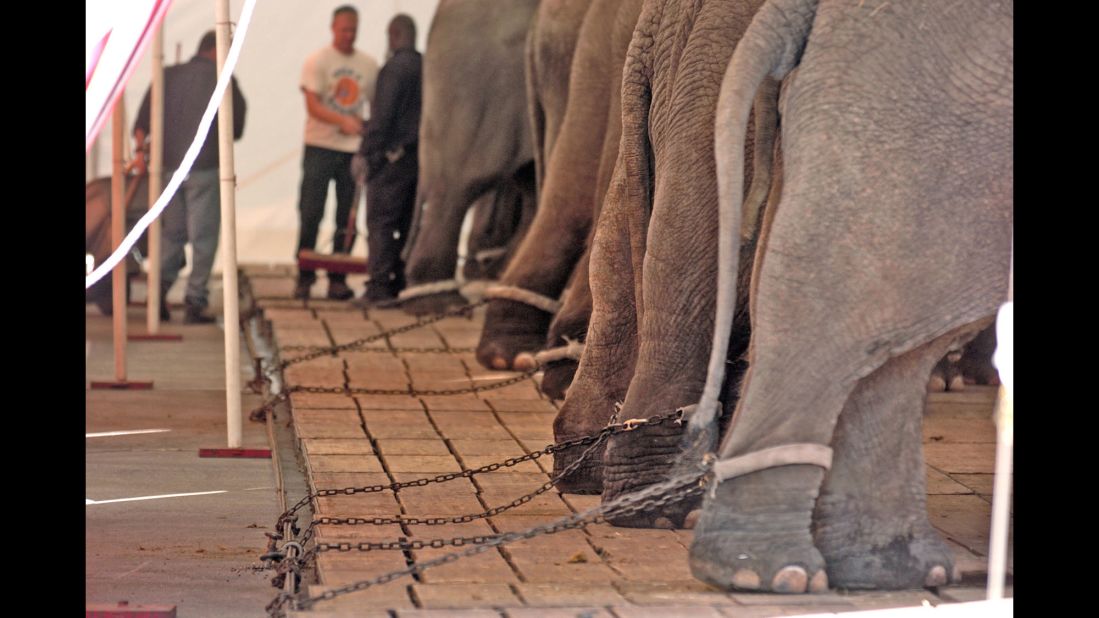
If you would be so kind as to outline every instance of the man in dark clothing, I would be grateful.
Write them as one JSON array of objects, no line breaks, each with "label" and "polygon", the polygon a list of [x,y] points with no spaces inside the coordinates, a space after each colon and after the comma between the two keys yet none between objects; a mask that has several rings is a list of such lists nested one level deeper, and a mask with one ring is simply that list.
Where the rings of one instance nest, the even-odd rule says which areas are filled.
[{"label": "man in dark clothing", "polygon": [[367,165],[367,230],[369,282],[362,298],[357,304],[374,304],[393,300],[404,286],[403,265],[400,257],[411,223],[416,191],[418,168],[417,149],[421,101],[422,55],[415,50],[415,24],[409,16],[402,14],[391,19],[387,31],[391,56],[379,73],[372,112],[360,151]]},{"label": "man in dark clothing", "polygon": [[[184,323],[212,323],[216,318],[202,313],[208,305],[208,282],[217,250],[220,228],[220,199],[217,121],[216,115],[201,149],[188,175],[162,214],[161,303],[160,319],[167,322],[170,318],[165,297],[185,264],[184,246],[190,240],[192,247],[192,269],[187,282]],[[195,56],[186,63],[164,69],[164,109],[163,164],[165,186],[180,165],[193,140],[217,81],[215,32],[211,30],[203,36]],[[133,130],[139,170],[144,171],[150,123],[150,92],[146,91]],[[247,106],[236,81],[232,77],[234,139],[241,139]]]}]

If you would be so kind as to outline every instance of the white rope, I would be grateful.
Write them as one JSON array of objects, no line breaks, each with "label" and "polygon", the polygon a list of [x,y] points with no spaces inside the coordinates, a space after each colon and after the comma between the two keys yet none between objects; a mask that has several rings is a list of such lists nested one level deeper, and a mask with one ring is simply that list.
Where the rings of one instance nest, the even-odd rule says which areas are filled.
[{"label": "white rope", "polygon": [[540,366],[544,366],[552,362],[568,359],[578,362],[585,348],[585,343],[565,337],[566,345],[540,351],[534,357],[536,363]]},{"label": "white rope", "polygon": [[785,465],[804,464],[815,465],[826,469],[830,468],[832,460],[832,449],[826,446],[812,443],[796,443],[767,448],[740,456],[722,460],[715,463],[713,468],[716,481],[720,482],[731,478],[766,469]]},{"label": "white rope", "polygon": [[552,298],[519,287],[507,285],[492,285],[485,290],[484,298],[489,299],[509,300],[529,305],[555,315],[561,306],[560,302]]},{"label": "white rope", "polygon": [[213,93],[199,124],[196,134],[180,165],[154,206],[141,218],[115,251],[90,274],[86,276],[86,288],[90,287],[114,268],[124,257],[148,227],[161,213],[170,201],[189,172],[200,151],[230,80],[246,36],[255,4],[255,0],[246,0],[232,44]]},{"label": "white rope", "polygon": [[413,298],[460,290],[461,284],[457,279],[450,279],[423,284],[406,288],[399,292],[398,297],[400,301],[408,300]]}]

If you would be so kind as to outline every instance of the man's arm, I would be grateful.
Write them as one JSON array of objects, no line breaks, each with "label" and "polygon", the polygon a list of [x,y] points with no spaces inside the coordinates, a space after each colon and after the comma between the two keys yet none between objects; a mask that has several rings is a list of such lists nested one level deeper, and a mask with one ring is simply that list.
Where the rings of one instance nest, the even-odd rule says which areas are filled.
[{"label": "man's arm", "polygon": [[139,173],[144,173],[148,164],[147,157],[148,149],[146,141],[149,134],[150,112],[150,91],[147,90],[143,99],[134,125],[133,134],[134,141],[133,146],[134,151],[133,156],[133,164]]},{"label": "man's arm", "polygon": [[329,124],[336,125],[343,134],[357,135],[361,132],[362,121],[351,114],[343,114],[331,109],[324,105],[319,95],[302,87],[305,97],[307,110],[310,116]]},{"label": "man's arm", "polygon": [[391,60],[379,73],[376,84],[375,97],[371,107],[371,119],[369,123],[369,129],[364,137],[362,148],[373,171],[383,165],[386,147],[386,140],[391,133],[399,112],[397,104],[399,100],[405,77],[403,68]]}]

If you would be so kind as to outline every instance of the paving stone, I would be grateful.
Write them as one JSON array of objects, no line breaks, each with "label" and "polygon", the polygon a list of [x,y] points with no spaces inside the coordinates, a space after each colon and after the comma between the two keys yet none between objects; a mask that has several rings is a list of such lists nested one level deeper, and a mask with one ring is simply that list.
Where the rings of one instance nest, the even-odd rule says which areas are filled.
[{"label": "paving stone", "polygon": [[392,346],[399,348],[406,347],[442,347],[446,344],[435,332],[429,329],[422,328],[390,336],[388,338]]},{"label": "paving stone", "polygon": [[263,278],[285,279],[296,275],[296,267],[291,264],[271,264],[263,263],[257,264],[249,263],[239,264],[242,282],[251,282]]},{"label": "paving stone", "polygon": [[330,307],[317,307],[315,311],[317,318],[325,323],[330,329],[355,326],[366,329],[368,328],[372,332],[378,331],[376,325],[366,319],[365,316],[361,310],[349,310]]},{"label": "paving stone", "polygon": [[725,592],[696,580],[691,579],[673,584],[663,583],[669,580],[627,581],[616,583],[616,587],[624,598],[630,602],[641,606],[666,605],[721,606],[735,606],[736,602]]},{"label": "paving stone", "polygon": [[289,386],[313,386],[342,388],[346,380],[342,366],[338,369],[319,367],[313,367],[301,365],[296,365],[285,368],[283,375],[285,383]]},{"label": "paving stone", "polygon": [[318,455],[373,455],[375,451],[365,436],[359,439],[329,438],[306,438],[301,440],[302,447],[307,457]]},{"label": "paving stone", "polygon": [[532,491],[550,479],[546,474],[537,474],[521,473],[511,474],[487,473],[474,476],[476,481],[483,491],[503,490],[508,491],[520,490],[520,494]]},{"label": "paving stone", "polygon": [[[854,605],[848,602],[846,598],[834,592],[821,594],[789,595],[766,593],[733,592],[727,594],[738,604],[748,606],[806,606],[814,612],[830,612],[849,611],[855,609]],[[809,613],[804,610],[800,613]]]},{"label": "paving stone", "polygon": [[[463,582],[468,583],[493,583],[498,582],[517,583],[518,580],[514,572],[497,550],[489,550],[483,553],[463,558],[451,563],[429,568],[422,573],[423,583]],[[438,558],[455,551],[460,551],[465,548],[451,548],[447,550],[441,549],[417,550],[411,551],[415,561],[419,564]]]},{"label": "paving stone", "polygon": [[978,494],[987,496],[993,494],[995,474],[950,474],[951,478],[969,489],[973,492]]},{"label": "paving stone", "polygon": [[967,444],[961,447],[951,444],[929,443],[924,445],[924,454],[926,463],[948,474],[961,473],[990,473],[994,472],[995,452],[995,444]]},{"label": "paving stone", "polygon": [[625,606],[615,606],[610,609],[618,618],[663,618],[671,616],[688,616],[700,618],[723,618],[724,614],[717,609],[712,607],[684,605],[669,605],[671,606],[653,607]]},{"label": "paving stone", "polygon": [[[449,425],[444,428],[440,427],[441,430],[448,439],[473,439],[506,440],[512,439],[511,434],[502,426],[497,423],[495,424],[459,425]],[[433,414],[433,419],[439,424],[441,419],[447,416],[442,414],[437,417]]]},{"label": "paving stone", "polygon": [[[472,469],[477,468],[499,462],[502,460],[501,455],[462,455],[462,461],[467,468]],[[538,473],[543,471],[532,461],[525,461],[514,465],[506,467],[502,467],[496,472],[505,474],[528,473]],[[506,457],[514,457],[524,454],[520,452]]]},{"label": "paving stone", "polygon": [[556,414],[557,410],[548,400],[540,399],[513,399],[494,396],[489,395],[485,397],[485,401],[497,412],[503,414],[520,413],[531,412]]},{"label": "paving stone", "polygon": [[617,574],[601,562],[569,562],[567,558],[563,561],[548,561],[524,554],[512,555],[512,561],[528,582],[537,583],[555,582],[608,583],[617,579]]},{"label": "paving stone", "polygon": [[396,613],[397,618],[499,618],[502,616],[501,612],[491,609],[477,609],[468,608],[464,609],[430,609],[398,610]]},{"label": "paving stone", "polygon": [[418,497],[403,495],[400,498],[402,504],[409,517],[425,518],[440,517],[454,517],[463,515],[480,513],[485,510],[483,505],[474,496],[455,494],[450,496],[440,497]]},{"label": "paving stone", "polygon": [[[507,511],[508,515],[538,517],[547,521],[569,516],[572,512],[557,496],[547,493],[536,497],[525,503]],[[531,487],[527,489],[487,492],[481,494],[482,499],[492,507],[507,505],[538,487]]]},{"label": "paving stone", "polygon": [[[449,481],[436,483],[432,483],[422,486],[411,487],[400,489],[405,493],[415,493],[418,495],[427,495],[433,492],[439,492],[473,494],[476,489],[469,479],[459,477]],[[411,482],[425,477],[425,475],[418,473],[397,472],[395,470],[392,474],[393,478],[399,482]],[[479,478],[483,475],[476,475],[475,478]]]},{"label": "paving stone", "polygon": [[938,606],[942,601],[939,597],[927,590],[917,591],[845,591],[837,592],[839,596],[859,610],[868,610],[913,607],[922,607],[925,601],[932,606]]},{"label": "paving stone", "polygon": [[301,409],[341,409],[358,410],[355,399],[349,396],[342,394],[330,394],[326,393],[320,394],[315,393],[293,392],[290,396],[291,405],[295,412]]},{"label": "paving stone", "polygon": [[451,455],[441,456],[417,455],[392,455],[385,457],[386,467],[393,472],[405,472],[431,474],[438,474],[452,472],[460,472],[461,468],[456,460]]},{"label": "paving stone", "polygon": [[383,473],[357,472],[353,473],[343,472],[318,472],[310,475],[314,491],[318,489],[341,489],[351,487],[362,487],[382,484],[387,485],[391,483],[389,476]]},{"label": "paving stone", "polygon": [[419,399],[410,396],[398,395],[356,395],[355,399],[363,410],[380,411],[406,411],[411,410],[423,412],[424,408]]},{"label": "paving stone", "polygon": [[[587,607],[620,604],[626,604],[625,600],[612,585],[603,583],[594,584],[576,583],[569,584],[553,583],[525,583],[515,585],[518,591],[528,605],[539,608],[546,607],[579,606]],[[514,614],[510,611],[509,616]]]},{"label": "paving stone", "polygon": [[[991,505],[979,497],[972,495],[943,495],[941,496],[928,496],[928,514],[930,522],[945,535],[980,555],[987,555],[991,522]],[[1012,538],[1011,532],[1013,524],[1009,528],[1009,545]]]},{"label": "paving stone", "polygon": [[500,459],[525,455],[526,453],[514,439],[498,440],[473,439],[461,438],[463,439],[451,439],[450,443],[461,457],[482,455],[499,457]]},{"label": "paving stone", "polygon": [[372,308],[368,310],[368,318],[379,325],[382,329],[391,329],[416,322],[416,318],[399,309],[382,309]]},{"label": "paving stone", "polygon": [[[355,544],[366,542],[387,542],[394,541],[406,536],[399,525],[345,525],[321,524],[316,527],[316,537],[318,542],[331,543],[349,542]],[[349,553],[336,552],[329,554],[335,556],[346,555],[349,562],[353,557]],[[329,517],[359,517],[355,514],[343,515],[325,515]],[[379,553],[391,550],[378,550]]]},{"label": "paving stone", "polygon": [[349,422],[338,422],[302,419],[295,418],[295,434],[301,439],[336,438],[344,439],[365,438],[365,434],[360,425]]},{"label": "paving stone", "polygon": [[[290,278],[266,277],[250,277],[249,284],[253,298],[290,298],[295,285],[294,279]],[[297,301],[300,306],[301,301]]]},{"label": "paving stone", "polygon": [[[533,382],[529,379],[519,383],[500,388],[496,388],[491,391],[487,391],[491,396],[508,399],[522,399],[541,400],[542,396]],[[473,373],[471,377],[477,384],[488,384],[497,379],[486,379],[493,374],[479,373]],[[505,376],[509,378],[515,375],[514,373]]]},{"label": "paving stone", "polygon": [[309,458],[309,467],[312,472],[384,472],[379,459],[373,455],[317,455]]},{"label": "paving stone", "polygon": [[[774,605],[738,606],[720,606],[716,608],[720,615],[732,618],[770,618],[780,616],[795,616],[816,613],[812,608],[804,607],[795,607]],[[828,606],[828,610],[831,614],[836,611],[850,611],[850,608],[836,609],[837,606]]]},{"label": "paving stone", "polygon": [[[552,606],[550,607],[518,608],[508,608],[506,612],[507,618],[615,618],[606,609],[593,607],[560,607]],[[558,584],[547,584],[556,586]]]},{"label": "paving stone", "polygon": [[299,304],[299,306],[287,308],[264,308],[263,313],[264,319],[275,324],[288,328],[295,324],[307,324],[309,328],[314,328],[319,325],[318,320],[312,310],[304,307]]},{"label": "paving stone", "polygon": [[[401,511],[400,506],[392,492],[384,492],[362,493],[350,495],[327,496],[316,498],[317,504],[317,516],[338,517],[342,518],[355,517],[396,517]],[[339,536],[351,536],[362,533],[355,531],[363,526],[332,526],[336,528],[343,528],[346,532],[340,533]],[[329,487],[340,489],[344,487]],[[396,534],[401,534],[399,529]]]},{"label": "paving stone", "polygon": [[400,355],[413,375],[424,374],[466,375],[466,368],[460,359],[448,354],[425,354],[405,353]]},{"label": "paving stone", "polygon": [[471,608],[491,606],[496,607],[514,607],[521,606],[522,602],[512,591],[510,585],[503,583],[437,583],[433,584],[413,584],[413,593],[424,609],[442,609]]},{"label": "paving stone", "polygon": [[362,352],[342,351],[340,355],[346,363],[349,370],[360,371],[373,371],[381,373],[393,373],[403,377],[405,372],[405,365],[399,358],[388,352]]},{"label": "paving stone", "polygon": [[929,494],[970,494],[974,492],[971,489],[953,479],[949,476],[929,466],[925,466],[926,470],[926,492]]},{"label": "paving stone", "polygon": [[[332,345],[327,333],[319,322],[314,327],[288,327],[277,324],[273,325],[273,331],[276,344],[279,348],[290,346],[309,346],[326,347]],[[289,359],[305,351],[294,351],[291,357],[290,352],[286,353]]]},{"label": "paving stone", "polygon": [[485,402],[472,394],[441,396],[422,395],[419,397],[429,411],[433,413],[448,413],[454,411],[462,412],[467,411],[474,411],[486,413],[492,412]]},{"label": "paving stone", "polygon": [[[370,551],[366,552],[353,550],[349,552],[331,551],[322,552],[317,555],[316,563],[319,579],[324,585],[333,586],[345,585],[375,577],[382,574],[407,568],[406,561],[401,551]],[[400,597],[391,592],[389,596]]]},{"label": "paving stone", "polygon": [[452,457],[447,445],[442,439],[409,439],[387,438],[377,440],[378,449],[384,456],[401,455],[431,455]]},{"label": "paving stone", "polygon": [[[948,602],[968,602],[983,601],[987,599],[987,587],[965,586],[952,586],[939,589],[938,593],[942,600]],[[1013,598],[1013,586],[1004,586],[1004,598]]]},{"label": "paving stone", "polygon": [[923,428],[923,443],[946,443],[951,444],[974,443],[996,443],[996,429],[991,417],[986,419],[976,418],[956,418],[944,416],[933,416],[924,419]]},{"label": "paving stone", "polygon": [[[376,608],[410,608],[414,607],[407,590],[407,585],[400,582],[392,582],[341,595],[333,599],[320,601],[312,608],[318,612],[331,612],[350,611],[354,616],[364,615]],[[358,572],[349,572],[346,577],[342,575],[337,580],[348,580],[324,585],[312,585],[308,588],[310,596],[320,596],[329,590],[361,580],[353,578],[369,579],[373,575],[382,574],[363,571]]]},{"label": "paving stone", "polygon": [[486,520],[475,520],[467,523],[434,525],[429,526],[423,525],[408,525],[409,534],[407,538],[422,540],[426,539],[483,536],[492,535],[496,533]]}]

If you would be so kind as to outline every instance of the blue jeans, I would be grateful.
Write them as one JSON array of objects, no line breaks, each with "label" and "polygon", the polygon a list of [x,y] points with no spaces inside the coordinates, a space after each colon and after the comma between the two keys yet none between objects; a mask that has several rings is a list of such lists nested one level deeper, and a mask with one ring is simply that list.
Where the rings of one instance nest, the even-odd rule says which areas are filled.
[{"label": "blue jeans", "polygon": [[[185,304],[204,309],[208,304],[208,282],[218,247],[220,228],[220,202],[219,169],[213,169],[192,170],[162,214],[161,296],[165,297],[186,263],[184,248],[189,239],[192,246],[192,269],[188,279],[185,294]],[[165,173],[164,183],[165,187],[175,170]]]}]

